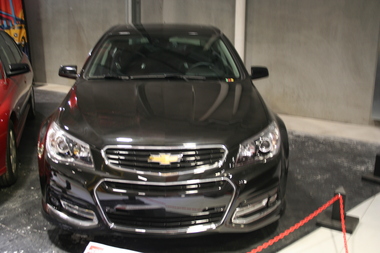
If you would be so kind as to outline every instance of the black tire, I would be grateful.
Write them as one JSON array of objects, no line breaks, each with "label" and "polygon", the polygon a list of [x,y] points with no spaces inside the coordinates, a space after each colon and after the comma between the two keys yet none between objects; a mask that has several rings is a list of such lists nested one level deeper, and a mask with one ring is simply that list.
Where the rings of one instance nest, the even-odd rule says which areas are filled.
[{"label": "black tire", "polygon": [[9,123],[8,134],[7,143],[6,164],[6,173],[1,176],[0,177],[0,186],[9,186],[15,183],[17,179],[18,174],[17,157],[17,149],[15,136],[12,122]]},{"label": "black tire", "polygon": [[32,85],[31,94],[29,100],[29,104],[30,106],[28,114],[28,119],[35,119],[36,115],[35,108],[35,99],[34,88]]}]

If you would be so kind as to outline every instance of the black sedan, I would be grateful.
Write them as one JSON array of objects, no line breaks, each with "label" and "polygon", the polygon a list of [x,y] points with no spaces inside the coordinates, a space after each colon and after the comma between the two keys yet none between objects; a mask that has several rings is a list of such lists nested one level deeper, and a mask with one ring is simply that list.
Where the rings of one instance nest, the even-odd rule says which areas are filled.
[{"label": "black sedan", "polygon": [[252,67],[249,75],[237,53],[223,33],[215,27],[174,25],[122,25],[113,27],[104,34],[95,46],[80,72],[75,65],[60,66],[59,76],[77,80],[57,110],[42,124],[38,142],[38,158],[44,216],[50,221],[72,231],[91,234],[108,232],[165,236],[178,236],[191,234],[245,232],[253,231],[278,220],[285,208],[285,192],[288,169],[289,150],[287,132],[283,121],[268,109],[251,80],[268,76],[268,70],[264,67]]}]

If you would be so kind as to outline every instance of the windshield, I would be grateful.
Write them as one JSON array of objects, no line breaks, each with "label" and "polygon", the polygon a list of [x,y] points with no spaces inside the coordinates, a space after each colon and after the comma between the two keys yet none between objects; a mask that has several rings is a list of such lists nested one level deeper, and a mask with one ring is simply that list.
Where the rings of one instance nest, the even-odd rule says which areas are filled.
[{"label": "windshield", "polygon": [[85,78],[123,78],[130,79],[153,78],[181,78],[185,80],[193,78],[200,79],[199,77],[208,78],[239,78],[240,74],[231,54],[219,36],[209,37],[195,35],[177,36],[151,36],[147,37],[128,34],[124,35],[110,36],[95,53],[92,60],[85,71]]}]

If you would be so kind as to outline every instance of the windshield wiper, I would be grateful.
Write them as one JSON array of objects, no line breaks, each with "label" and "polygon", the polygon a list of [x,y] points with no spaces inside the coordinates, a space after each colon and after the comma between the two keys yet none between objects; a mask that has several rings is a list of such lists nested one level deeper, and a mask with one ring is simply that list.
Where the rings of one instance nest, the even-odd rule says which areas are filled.
[{"label": "windshield wiper", "polygon": [[125,76],[111,75],[102,75],[100,76],[93,76],[89,78],[89,80],[100,79],[122,80],[127,80],[131,78],[129,76]]},{"label": "windshield wiper", "polygon": [[170,79],[181,79],[186,81],[191,80],[204,80],[207,78],[203,76],[181,75],[179,74],[160,74],[158,75],[138,75],[130,76],[130,79]]}]

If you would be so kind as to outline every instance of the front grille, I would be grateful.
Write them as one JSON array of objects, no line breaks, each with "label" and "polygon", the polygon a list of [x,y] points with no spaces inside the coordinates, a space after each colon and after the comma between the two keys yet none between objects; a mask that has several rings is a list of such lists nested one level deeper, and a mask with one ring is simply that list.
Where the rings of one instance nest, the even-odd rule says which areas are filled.
[{"label": "front grille", "polygon": [[235,192],[235,187],[229,180],[225,178],[219,179],[210,179],[196,180],[184,182],[150,183],[146,183],[122,180],[106,179],[95,187],[95,194],[97,202],[101,209],[105,219],[113,229],[125,231],[135,231],[141,229],[148,232],[159,231],[162,233],[169,230],[184,231],[194,226],[202,226],[214,228],[222,223],[231,205]]},{"label": "front grille", "polygon": [[[114,147],[106,147],[103,152],[103,155],[108,164],[119,168],[143,170],[162,171],[185,170],[195,169],[200,167],[205,168],[205,167],[214,168],[221,165],[225,158],[227,152],[225,148],[220,146],[218,147],[212,147],[192,149],[157,147],[123,147],[118,146]],[[178,161],[171,161],[166,164],[163,164],[155,161],[151,162],[149,161],[151,156],[159,156],[161,155],[173,157],[178,157]]]}]

